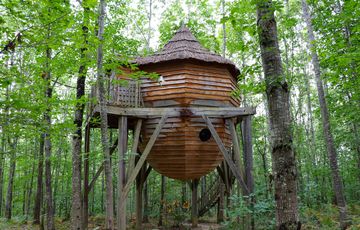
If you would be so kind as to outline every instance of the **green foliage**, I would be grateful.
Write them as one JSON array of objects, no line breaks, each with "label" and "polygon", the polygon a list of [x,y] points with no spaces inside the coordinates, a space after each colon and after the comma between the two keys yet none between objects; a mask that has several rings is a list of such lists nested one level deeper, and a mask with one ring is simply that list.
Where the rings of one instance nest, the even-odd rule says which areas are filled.
[{"label": "green foliage", "polygon": [[253,207],[249,207],[249,198],[254,197],[254,195],[249,197],[239,196],[234,195],[230,197],[231,202],[231,206],[226,211],[229,216],[229,220],[225,221],[224,226],[228,229],[243,229],[246,224],[245,224],[249,219],[251,215],[255,218],[256,222],[256,229],[266,229],[273,228],[275,224],[274,213],[275,207],[275,203],[273,199],[263,200],[259,201],[254,204]]}]

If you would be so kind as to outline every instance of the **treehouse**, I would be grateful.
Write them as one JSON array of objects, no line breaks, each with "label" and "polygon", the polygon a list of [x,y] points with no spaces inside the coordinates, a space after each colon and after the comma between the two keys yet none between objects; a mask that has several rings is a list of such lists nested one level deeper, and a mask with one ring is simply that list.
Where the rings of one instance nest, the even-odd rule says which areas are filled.
[{"label": "treehouse", "polygon": [[[160,83],[145,78],[142,82],[143,101],[146,107],[207,107],[220,107],[239,106],[240,102],[237,98],[231,96],[231,92],[236,89],[236,79],[239,71],[232,62],[218,55],[205,50],[187,28],[183,27],[175,33],[174,37],[168,42],[160,52],[150,56],[136,59],[140,69],[149,72],[157,72],[160,76]],[[223,158],[203,119],[197,116],[186,116],[186,110],[181,117],[169,117],[161,134],[155,143],[147,160],[154,169],[167,177],[184,180],[198,178],[210,172],[220,164]],[[216,118],[211,120],[227,149],[231,147],[231,141],[229,132],[225,127],[225,120]],[[142,133],[144,139],[148,140],[160,118],[153,118],[145,121]]]},{"label": "treehouse", "polygon": [[[132,185],[136,179],[136,227],[141,230],[142,210],[142,187],[152,169],[170,178],[191,181],[192,197],[192,215],[193,227],[196,222],[196,216],[203,214],[219,201],[220,185],[219,177],[206,193],[201,195],[200,203],[197,202],[197,191],[198,179],[216,168],[226,190],[229,192],[235,177],[239,183],[244,194],[249,195],[252,191],[252,154],[251,131],[251,117],[255,112],[254,108],[240,107],[240,100],[231,93],[236,89],[237,76],[240,72],[233,63],[225,58],[205,50],[186,27],[182,27],[177,31],[172,39],[165,45],[161,51],[146,57],[140,57],[134,60],[140,70],[150,73],[155,73],[160,77],[155,80],[144,74],[137,80],[130,78],[132,71],[123,67],[119,67],[122,71],[120,75],[113,74],[109,77],[107,103],[104,107],[108,118],[108,127],[118,129],[118,138],[110,149],[110,153],[114,152],[117,144],[119,164],[118,177],[118,208],[120,229],[125,229],[126,217],[125,207],[126,199]],[[85,153],[90,151],[90,128],[99,128],[100,105],[96,103],[90,103],[89,112],[86,124],[85,147]],[[235,127],[240,121],[242,125],[243,158],[246,159],[244,167],[240,159],[239,139]],[[125,161],[128,148],[128,130],[133,130],[133,142],[127,164]],[[98,98],[97,89],[93,87],[91,97]],[[126,80],[126,85],[117,84],[121,80]],[[96,176],[101,174],[100,168]],[[88,168],[87,161],[84,167]],[[91,187],[91,183],[86,188]]]},{"label": "treehouse", "polygon": [[[125,74],[113,78],[130,80],[128,85],[124,86],[111,84],[110,88],[108,106],[110,127],[117,128],[119,115],[129,115],[129,111],[139,111],[135,114],[139,117],[141,112],[143,118],[139,140],[138,149],[140,153],[144,152],[145,148],[161,119],[160,111],[170,111],[167,118],[148,155],[146,160],[153,168],[161,174],[174,179],[186,180],[199,178],[213,170],[223,161],[224,157],[204,118],[206,111],[216,115],[208,118],[227,152],[231,149],[232,141],[228,125],[224,118],[229,118],[234,111],[251,114],[251,109],[245,108],[239,109],[240,99],[232,95],[232,91],[236,89],[239,71],[233,62],[217,54],[210,52],[203,47],[185,26],[178,30],[170,41],[164,46],[162,50],[150,56],[137,58],[134,62],[138,65],[140,70],[150,73],[156,73],[160,76],[156,81],[148,77],[143,77],[138,81],[128,79]],[[129,128],[135,129],[135,122],[130,119],[128,124]]]}]

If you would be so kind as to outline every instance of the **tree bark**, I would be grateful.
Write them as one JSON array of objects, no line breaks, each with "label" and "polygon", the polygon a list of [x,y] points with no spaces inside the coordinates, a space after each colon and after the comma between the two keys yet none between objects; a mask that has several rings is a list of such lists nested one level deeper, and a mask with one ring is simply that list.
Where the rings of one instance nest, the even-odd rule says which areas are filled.
[{"label": "tree bark", "polygon": [[[82,136],[82,129],[83,117],[85,105],[83,98],[85,94],[85,84],[87,69],[86,60],[86,56],[88,33],[89,9],[82,1],[83,9],[83,21],[82,30],[83,42],[82,46],[80,50],[80,66],[78,72],[77,84],[76,89],[76,98],[77,100],[75,108],[74,123],[76,129],[72,137],[72,149],[73,147],[72,156],[72,195],[71,218],[71,224],[73,230],[79,230],[87,228],[87,215],[83,213],[82,206],[81,176],[81,158]],[[84,208],[84,212],[89,210],[85,209]]]},{"label": "tree bark", "polygon": [[297,197],[297,192],[296,181],[297,177],[296,172],[296,164],[292,142],[291,122],[289,100],[289,90],[283,72],[277,35],[277,27],[274,15],[274,8],[271,0],[259,0],[257,3],[257,23],[261,52],[262,62],[266,84],[266,90],[269,113],[271,137],[273,166],[275,189],[276,211],[276,229],[300,229],[301,225],[299,221]]},{"label": "tree bark", "polygon": [[217,217],[217,223],[220,223],[224,221],[224,210],[225,190],[225,185],[221,179],[220,178],[219,198],[218,204]]},{"label": "tree bark", "polygon": [[9,137],[8,141],[11,149],[10,154],[10,167],[8,177],[8,183],[6,199],[5,208],[5,216],[7,220],[10,220],[12,216],[12,210],[13,190],[13,186],[15,174],[16,162],[16,150],[17,140],[14,140],[12,143]]},{"label": "tree bark", "polygon": [[45,95],[47,107],[44,116],[44,120],[46,125],[44,135],[44,141],[45,163],[45,189],[46,211],[46,222],[47,230],[55,230],[54,221],[53,199],[52,195],[51,174],[51,155],[52,155],[51,151],[52,146],[51,139],[51,133],[50,135],[51,129],[51,109],[49,101],[52,97],[52,88],[50,84],[51,80],[51,76],[49,66],[49,62],[51,59],[51,49],[47,47],[46,54],[47,61],[46,72],[44,75],[44,79],[46,84]]},{"label": "tree bark", "polygon": [[149,201],[148,190],[148,181],[145,181],[143,190],[144,204],[144,210],[143,219],[143,223],[149,223],[148,212],[149,209],[148,205]]},{"label": "tree bark", "polygon": [[[4,127],[3,125],[1,126],[2,134],[1,146],[0,159],[0,217],[2,214],[3,200],[3,196],[4,178],[4,157],[6,149],[5,145],[6,143],[6,139],[5,134]],[[6,114],[7,114],[7,112],[3,113]],[[6,112],[6,109],[5,110]],[[6,118],[5,119],[6,121]]]},{"label": "tree bark", "polygon": [[35,197],[34,212],[33,219],[34,217],[33,223],[36,224],[40,224],[40,219],[42,203],[43,193],[43,173],[44,153],[44,134],[41,134],[40,137],[39,153],[38,158],[38,165],[37,184],[37,189]]},{"label": "tree bark", "polygon": [[161,189],[160,198],[159,215],[159,219],[158,226],[162,226],[163,224],[164,209],[164,205],[165,199],[164,200],[165,195],[166,183],[166,177],[163,175],[161,175]]},{"label": "tree bark", "polygon": [[315,38],[314,34],[308,6],[306,0],[302,0],[302,4],[303,16],[307,26],[308,40],[308,45],[311,53],[314,70],[319,102],[322,121],[324,137],[331,169],[333,186],[334,191],[337,205],[339,209],[340,221],[340,228],[345,230],[350,223],[350,220],[348,219],[346,203],[343,191],[343,185],[338,166],[337,158],[337,154],[333,137],[331,130],[329,114],[322,81],[321,77],[321,73],[319,59],[316,51],[315,42]]},{"label": "tree bark", "polygon": [[[26,198],[27,196],[25,207],[25,212],[26,220],[28,219],[30,211],[31,198],[33,190],[33,186],[34,174],[36,165],[34,161],[32,164],[31,177],[29,184],[29,186],[26,192]],[[36,158],[36,151],[34,151],[34,158]],[[35,148],[34,150],[36,150],[36,145]]]},{"label": "tree bark", "polygon": [[191,184],[192,188],[192,195],[191,212],[191,216],[192,228],[194,228],[198,226],[198,191],[198,187],[199,181],[198,179],[194,179]]},{"label": "tree bark", "polygon": [[108,123],[106,107],[105,88],[106,75],[104,74],[103,65],[103,36],[104,30],[105,12],[106,4],[105,0],[100,0],[99,8],[98,29],[98,38],[99,42],[97,50],[97,80],[99,99],[101,124],[100,122],[101,136],[102,150],[104,154],[104,160],[105,182],[105,216],[106,214],[105,227],[107,229],[114,229],[114,214],[113,187],[112,176],[111,157],[109,148],[108,127]]}]

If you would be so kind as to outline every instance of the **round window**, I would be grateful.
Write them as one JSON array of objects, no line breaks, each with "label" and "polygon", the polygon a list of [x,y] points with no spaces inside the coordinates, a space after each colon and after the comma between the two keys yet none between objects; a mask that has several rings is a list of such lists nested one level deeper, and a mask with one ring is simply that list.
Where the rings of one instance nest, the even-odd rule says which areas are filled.
[{"label": "round window", "polygon": [[200,140],[204,142],[209,140],[211,137],[211,133],[209,129],[205,128],[201,130],[199,134],[199,136]]}]

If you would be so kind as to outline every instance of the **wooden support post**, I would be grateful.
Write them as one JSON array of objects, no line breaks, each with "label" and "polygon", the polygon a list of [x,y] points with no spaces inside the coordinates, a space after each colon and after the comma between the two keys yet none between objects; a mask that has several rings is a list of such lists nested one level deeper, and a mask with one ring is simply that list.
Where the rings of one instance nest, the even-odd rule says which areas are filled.
[{"label": "wooden support post", "polygon": [[83,190],[84,188],[83,195],[83,221],[82,226],[83,224],[83,229],[87,229],[88,225],[88,210],[89,190],[89,162],[90,142],[90,127],[89,125],[85,127],[85,134],[84,153],[84,179]]},{"label": "wooden support post", "polygon": [[239,170],[238,171],[237,167],[232,160],[222,141],[216,131],[210,120],[207,116],[204,115],[202,116],[209,129],[219,148],[223,155],[226,162],[229,166],[232,172],[236,178],[238,180],[244,191],[248,193],[248,189]]},{"label": "wooden support post", "polygon": [[127,148],[128,129],[127,128],[127,117],[123,116],[120,116],[118,120],[118,152],[119,156],[118,173],[118,188],[117,221],[117,229],[121,230],[125,230],[126,228],[126,199],[121,199],[122,197],[122,193],[125,183],[125,161],[124,161]]},{"label": "wooden support post", "polygon": [[198,207],[197,207],[198,189],[199,180],[198,179],[194,179],[192,182],[191,186],[192,188],[192,197],[191,212],[191,216],[192,226],[193,228],[198,226]]},{"label": "wooden support post", "polygon": [[227,163],[224,160],[222,163],[223,173],[224,171],[225,185],[226,193],[229,194],[230,194],[231,186],[231,181],[230,174]]},{"label": "wooden support post", "polygon": [[[245,170],[245,180],[248,190],[248,195],[252,194],[254,191],[253,169],[253,153],[252,146],[251,125],[251,116],[247,116],[243,119],[242,124],[242,129],[243,147]],[[247,229],[255,229],[254,218],[254,216],[250,216],[250,218],[247,218],[249,223],[247,225]],[[250,205],[250,209],[253,209],[254,199],[254,197],[251,197],[250,201],[249,199]]]},{"label": "wooden support post", "polygon": [[226,121],[229,126],[229,128],[231,135],[233,145],[234,155],[235,162],[242,176],[243,174],[244,176],[244,168],[241,159],[241,154],[239,142],[235,126],[232,120],[231,119],[227,119]]},{"label": "wooden support post", "polygon": [[142,221],[143,205],[142,198],[143,184],[145,173],[146,168],[143,166],[136,179],[136,229],[141,229],[142,227]]},{"label": "wooden support post", "polygon": [[[152,147],[161,131],[161,130],[165,123],[168,116],[167,114],[164,114],[161,118],[158,124],[146,146],[141,156],[134,169],[131,173],[125,186],[122,191],[121,198],[121,200],[125,200],[131,187],[131,185],[134,181],[145,161],[150,152]],[[120,206],[119,208],[125,208]]]},{"label": "wooden support post", "polygon": [[243,119],[242,124],[242,130],[244,154],[245,172],[245,180],[250,193],[253,193],[254,188],[253,171],[253,153],[252,146],[251,125],[251,116],[247,116]]}]

